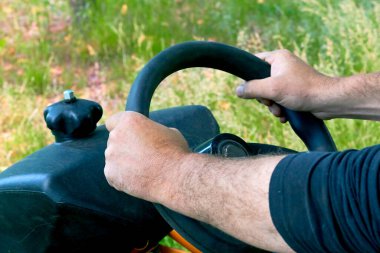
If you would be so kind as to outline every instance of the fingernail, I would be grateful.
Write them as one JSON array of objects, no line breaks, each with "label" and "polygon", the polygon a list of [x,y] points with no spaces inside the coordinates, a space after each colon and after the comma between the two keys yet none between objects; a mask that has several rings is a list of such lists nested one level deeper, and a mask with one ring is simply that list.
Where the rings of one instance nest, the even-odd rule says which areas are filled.
[{"label": "fingernail", "polygon": [[242,97],[244,94],[244,85],[241,85],[236,88],[236,92],[237,96]]}]

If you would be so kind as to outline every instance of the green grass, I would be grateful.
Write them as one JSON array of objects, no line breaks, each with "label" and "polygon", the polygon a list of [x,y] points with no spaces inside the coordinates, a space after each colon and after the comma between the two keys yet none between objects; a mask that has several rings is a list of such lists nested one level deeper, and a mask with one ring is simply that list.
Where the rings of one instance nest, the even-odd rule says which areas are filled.
[{"label": "green grass", "polygon": [[[0,21],[5,27],[0,33],[0,81],[3,88],[1,103],[9,107],[17,96],[17,103],[31,103],[27,108],[19,106],[5,112],[0,119],[0,129],[6,140],[0,145],[1,167],[5,167],[43,146],[52,139],[46,138],[32,144],[28,143],[33,137],[47,134],[42,117],[43,106],[58,100],[64,88],[72,88],[83,97],[98,100],[105,108],[105,115],[102,122],[111,114],[122,109],[130,87],[139,70],[149,59],[163,49],[173,44],[190,40],[213,40],[238,46],[251,52],[287,48],[299,55],[323,73],[340,76],[375,71],[380,69],[379,17],[380,5],[377,1],[331,0],[314,0],[292,1],[279,0],[243,1],[185,1],[177,0],[85,1],[77,0],[78,4],[75,9],[66,1],[14,1],[7,0],[0,3]],[[253,101],[241,101],[234,96],[234,88],[241,80],[216,71],[193,69],[171,76],[158,91],[152,104],[153,109],[163,108],[180,104],[204,104],[214,111],[224,131],[238,134],[249,140],[282,145],[300,150],[305,149],[288,127],[279,124],[259,105]],[[377,142],[371,133],[376,132],[377,124],[373,122],[342,120],[332,120],[327,123],[340,149],[360,148]],[[32,118],[36,121],[33,128],[25,128],[23,121],[33,113],[36,107],[35,98],[41,99],[38,113],[34,113]],[[94,65],[101,67],[94,71]],[[97,81],[91,81],[94,74]],[[26,148],[18,149],[25,144]]]},{"label": "green grass", "polygon": [[[76,0],[76,5],[71,7],[68,0],[42,1],[1,0],[0,5],[0,82],[1,91],[0,102],[2,110],[0,118],[0,170],[53,141],[43,121],[42,113],[45,106],[61,99],[62,90],[72,87],[80,97],[96,100],[103,106],[105,114],[101,122],[117,111],[122,110],[131,84],[139,71],[149,59],[162,50],[173,44],[190,40],[211,40],[231,44],[252,52],[288,48],[323,73],[336,76],[380,71],[380,4],[377,0],[222,0],[218,1],[184,0]],[[204,69],[189,69],[175,74],[166,79],[156,92],[152,104],[152,110],[176,105],[201,104],[208,106],[213,111],[221,126],[222,131],[234,133],[250,141],[275,144],[299,150],[306,150],[287,124],[282,126],[269,114],[265,108],[254,101],[244,101],[234,96],[234,89],[242,81],[219,71]],[[326,122],[339,149],[360,148],[378,143],[377,137],[378,123],[365,121],[339,119]]]}]

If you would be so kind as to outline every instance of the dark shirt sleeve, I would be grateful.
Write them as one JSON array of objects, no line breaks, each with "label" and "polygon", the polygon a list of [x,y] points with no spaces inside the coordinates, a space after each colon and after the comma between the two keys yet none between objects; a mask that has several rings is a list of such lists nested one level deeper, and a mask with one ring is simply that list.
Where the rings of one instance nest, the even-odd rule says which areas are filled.
[{"label": "dark shirt sleeve", "polygon": [[349,150],[341,152],[326,153],[320,152],[301,153],[287,156],[278,164],[273,173],[270,184],[269,196],[271,217],[278,231],[291,248],[297,252],[380,252],[380,199],[379,192],[380,180],[379,176],[380,156],[380,144],[361,150]]}]

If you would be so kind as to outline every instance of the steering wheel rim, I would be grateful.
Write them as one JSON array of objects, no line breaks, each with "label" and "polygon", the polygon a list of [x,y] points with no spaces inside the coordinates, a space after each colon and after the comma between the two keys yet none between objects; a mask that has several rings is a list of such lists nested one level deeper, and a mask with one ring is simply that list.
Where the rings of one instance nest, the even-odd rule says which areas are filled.
[{"label": "steering wheel rim", "polygon": [[[262,79],[270,76],[271,66],[255,56],[243,50],[222,43],[201,41],[192,41],[178,44],[164,50],[149,61],[140,72],[133,84],[129,93],[126,105],[126,110],[138,112],[148,117],[150,104],[155,90],[158,86],[166,77],[179,70],[194,67],[207,67],[221,70],[246,80],[258,79]],[[305,144],[309,151],[324,151],[331,152],[337,150],[334,142],[324,122],[308,112],[299,112],[283,108],[286,116],[293,130]]]}]

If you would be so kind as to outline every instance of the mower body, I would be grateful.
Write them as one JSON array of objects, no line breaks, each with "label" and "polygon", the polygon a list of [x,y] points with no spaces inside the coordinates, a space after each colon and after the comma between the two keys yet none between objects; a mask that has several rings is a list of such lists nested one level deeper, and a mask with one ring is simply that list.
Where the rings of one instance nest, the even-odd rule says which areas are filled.
[{"label": "mower body", "polygon": [[[142,248],[148,244],[157,243],[172,229],[159,214],[152,203],[132,197],[109,186],[105,178],[103,170],[105,164],[104,153],[108,137],[108,132],[104,126],[98,126],[95,131],[86,137],[52,144],[32,154],[9,168],[0,174],[0,252],[30,253],[49,252],[101,252],[129,252],[135,248]],[[153,112],[149,115],[152,119],[169,127],[174,127],[180,130],[187,140],[191,147],[196,147],[219,133],[219,128],[217,123],[209,110],[202,106],[184,106]]]}]

